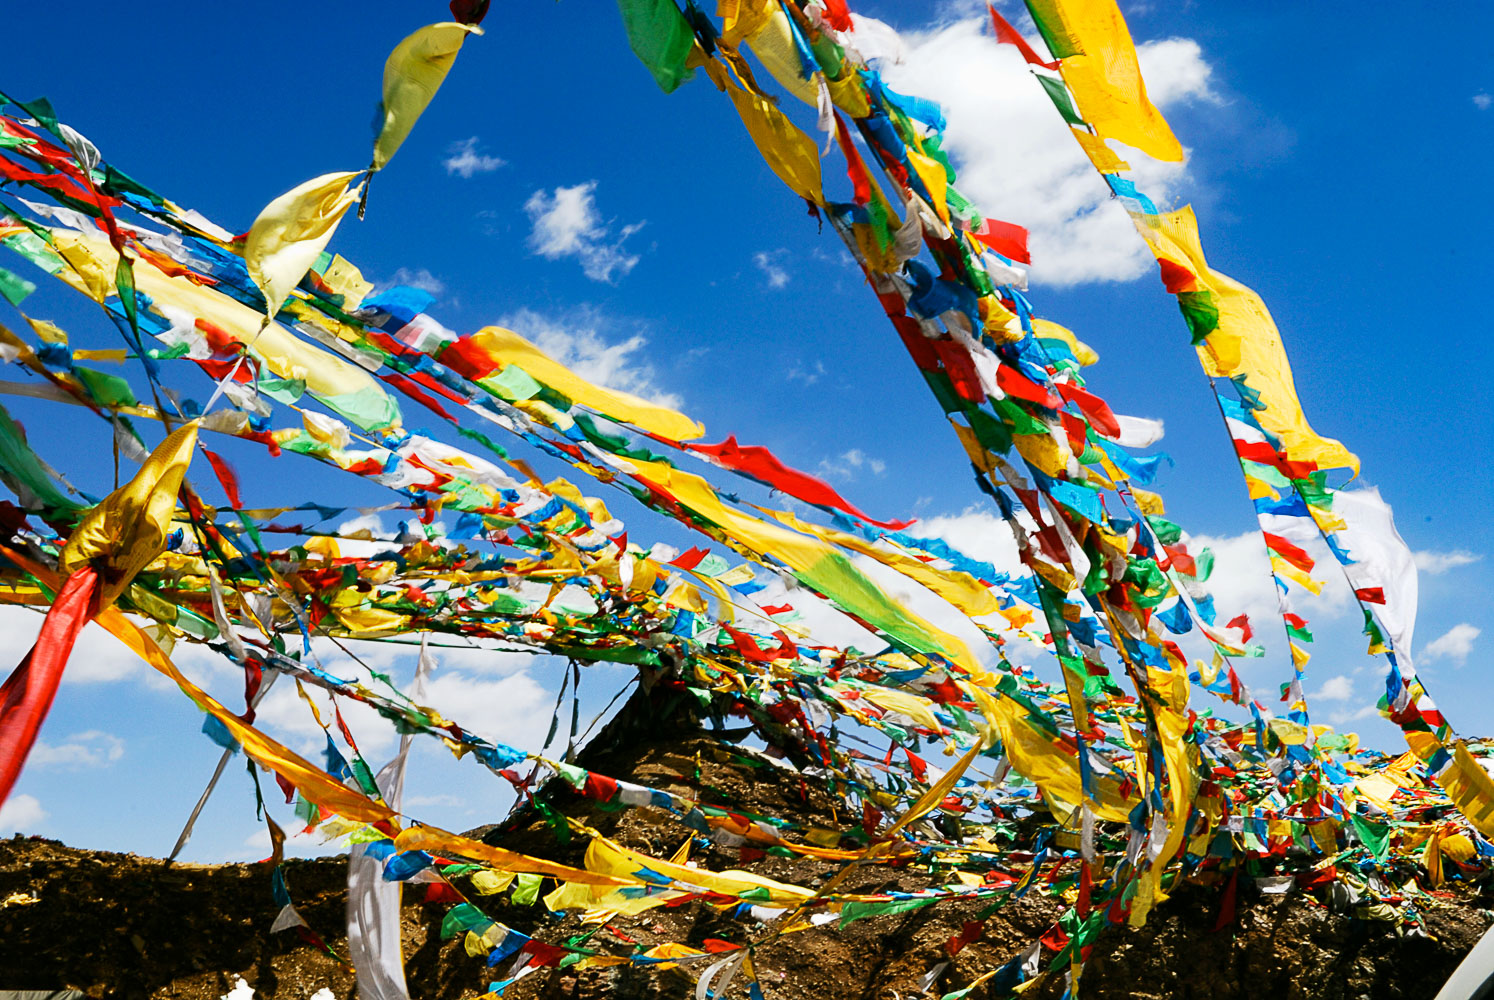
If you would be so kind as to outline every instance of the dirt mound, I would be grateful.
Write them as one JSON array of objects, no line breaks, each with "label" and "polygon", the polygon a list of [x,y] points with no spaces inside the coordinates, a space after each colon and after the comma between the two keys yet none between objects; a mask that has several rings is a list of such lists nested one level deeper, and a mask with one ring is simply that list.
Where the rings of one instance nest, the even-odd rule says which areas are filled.
[{"label": "dirt mound", "polygon": [[[353,995],[352,971],[292,932],[267,933],[276,914],[268,865],[176,865],[131,855],[75,850],[51,841],[16,838],[0,845],[0,924],[0,989],[79,988],[92,997],[171,997],[218,1000],[243,976],[262,998],[305,998],[326,987],[339,999]],[[1220,905],[1219,889],[1184,885],[1139,929],[1113,928],[1097,942],[1082,982],[1086,997],[1276,997],[1280,1000],[1431,997],[1491,921],[1486,899],[1469,892],[1431,903],[1425,914],[1429,936],[1399,934],[1391,923],[1334,913],[1308,895],[1258,897],[1243,879],[1236,919],[1213,932]],[[951,903],[788,935],[757,951],[755,962],[768,1000],[890,999],[920,993],[920,980],[943,961],[949,963],[925,991],[935,997],[958,990],[1015,957],[1049,929],[1064,904],[1038,888],[986,919],[981,937],[950,959],[947,943],[988,904],[976,901]],[[846,825],[827,789],[710,737],[657,731],[599,740],[582,758],[587,768],[699,797],[714,804],[830,826]],[[404,948],[412,997],[431,1000],[479,995],[504,972],[466,954],[459,939],[440,941],[439,927],[450,904],[424,902],[425,886],[411,885],[403,898]],[[762,926],[696,902],[615,920],[586,943],[621,956],[668,941],[702,947],[710,937],[740,943],[762,935]],[[509,987],[507,998],[676,997],[692,992],[696,970],[623,967],[585,970],[547,968]],[[667,856],[687,833],[669,813],[646,807],[609,813],[554,782],[541,793],[556,811],[579,818],[629,847]],[[346,859],[287,860],[285,877],[301,914],[335,953],[346,956],[344,925]],[[735,866],[801,885],[820,885],[839,869],[814,859],[744,855],[715,847],[692,857],[713,870]],[[584,849],[579,837],[557,845],[551,824],[532,809],[510,824],[475,831],[490,842],[575,863]],[[561,942],[586,931],[577,918],[491,896],[474,897],[489,917],[545,941]],[[886,866],[861,869],[844,885],[848,891],[913,890],[950,882],[949,874]],[[1056,974],[1026,995],[1057,999],[1065,986]]]}]

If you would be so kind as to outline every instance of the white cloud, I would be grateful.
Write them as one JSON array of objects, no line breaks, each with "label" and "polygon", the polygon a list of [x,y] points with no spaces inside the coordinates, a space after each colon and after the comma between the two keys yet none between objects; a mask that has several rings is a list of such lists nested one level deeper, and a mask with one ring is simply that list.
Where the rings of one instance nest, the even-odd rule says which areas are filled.
[{"label": "white cloud", "polygon": [[1462,550],[1443,552],[1425,550],[1414,552],[1413,556],[1417,570],[1432,575],[1437,575],[1452,569],[1480,561],[1483,555]]},{"label": "white cloud", "polygon": [[48,815],[36,797],[28,794],[16,794],[10,796],[0,807],[0,831],[15,832],[29,832],[41,825]]},{"label": "white cloud", "polygon": [[100,767],[118,760],[124,755],[124,741],[114,735],[98,730],[91,730],[70,735],[63,743],[54,745],[39,739],[28,756],[28,764],[34,767],[54,767],[73,769]]},{"label": "white cloud", "polygon": [[[144,663],[121,642],[95,623],[89,623],[80,634],[63,675],[63,684],[106,683],[133,679],[143,675],[152,675]],[[7,672],[22,659],[35,641],[43,620],[43,615],[18,606],[0,606],[0,672]]]},{"label": "white cloud", "polygon": [[1379,716],[1378,708],[1374,705],[1366,705],[1352,711],[1346,710],[1328,713],[1327,720],[1335,727],[1341,729],[1347,725]]},{"label": "white cloud", "polygon": [[401,266],[394,273],[389,282],[379,285],[379,290],[397,286],[407,286],[424,291],[434,296],[438,296],[445,292],[446,287],[443,281],[425,268],[417,268],[413,269]]},{"label": "white cloud", "polygon": [[807,386],[813,385],[822,377],[828,373],[823,361],[816,361],[810,365],[795,363],[784,376],[791,381],[801,381]]},{"label": "white cloud", "polygon": [[657,371],[638,353],[649,341],[641,334],[636,333],[616,342],[603,334],[612,322],[596,310],[587,308],[572,311],[564,317],[547,316],[526,308],[501,317],[497,323],[525,336],[552,357],[589,381],[635,394],[672,408],[678,408],[682,402],[677,395],[664,391],[657,383]]},{"label": "white cloud", "polygon": [[[486,739],[532,749],[539,746],[548,727],[554,697],[526,669],[508,676],[486,679],[469,673],[441,672],[429,683],[425,703],[460,723],[464,729]],[[509,654],[528,659],[524,654]]]},{"label": "white cloud", "polygon": [[1354,695],[1352,679],[1346,675],[1337,675],[1326,680],[1320,688],[1308,696],[1312,699],[1326,701],[1345,701],[1351,699]]},{"label": "white cloud", "polygon": [[1494,105],[1494,96],[1483,92],[1474,95],[1472,100],[1477,109],[1484,112]]},{"label": "white cloud", "polygon": [[[1197,557],[1205,546],[1214,551],[1214,570],[1204,587],[1213,595],[1219,624],[1225,623],[1244,612],[1257,635],[1253,641],[1273,644],[1281,634],[1276,586],[1261,533],[1246,532],[1233,537],[1185,536],[1189,552]],[[1335,560],[1320,537],[1297,537],[1287,533],[1300,530],[1291,525],[1298,519],[1276,518],[1266,529],[1285,535],[1305,549],[1317,564],[1312,576],[1324,584],[1321,594],[1314,596],[1293,584],[1288,596],[1292,606],[1308,618],[1330,620],[1339,617],[1350,605],[1352,594],[1335,566]]]},{"label": "white cloud", "polygon": [[[537,659],[528,653],[475,645],[469,649],[432,648],[436,664],[421,701],[469,731],[489,739],[531,748],[542,738],[549,719],[547,699],[552,698],[531,674]],[[325,746],[325,736],[292,682],[280,682],[258,706],[258,723],[299,752],[317,756]],[[338,699],[337,705],[370,766],[377,770],[393,753],[399,740],[392,725],[371,708],[350,699]],[[399,688],[408,694],[416,656],[414,648],[352,641],[345,643],[353,654],[375,669],[392,675]],[[330,643],[319,639],[314,644],[324,669],[336,677],[368,681],[361,667]],[[328,692],[310,687],[306,688],[332,730],[341,753],[348,754],[334,723]],[[543,712],[541,722],[532,718]]]},{"label": "white cloud", "polygon": [[922,519],[907,532],[918,537],[933,537],[941,539],[966,556],[990,563],[999,571],[1021,576],[1025,574],[1010,526],[995,513],[974,506],[956,515],[940,515]]},{"label": "white cloud", "polygon": [[1444,658],[1452,659],[1459,665],[1463,664],[1472,650],[1473,644],[1481,633],[1480,629],[1468,623],[1459,623],[1427,645],[1423,651],[1423,655],[1428,662]]},{"label": "white cloud", "polygon": [[1257,633],[1269,626],[1278,613],[1275,585],[1261,535],[1256,532],[1247,532],[1239,535],[1214,537],[1207,536],[1185,537],[1188,551],[1197,559],[1205,548],[1213,550],[1215,560],[1213,570],[1205,586],[1213,598],[1220,625],[1242,613],[1246,614]]},{"label": "white cloud", "polygon": [[[336,527],[338,551],[342,557],[368,558],[396,547],[394,541],[395,533],[387,530],[378,514],[365,514],[339,523]],[[350,537],[365,534],[370,537]]]},{"label": "white cloud", "polygon": [[638,257],[624,252],[623,243],[645,224],[640,222],[624,226],[612,241],[610,225],[601,219],[595,203],[596,180],[569,187],[556,187],[551,195],[541,188],[526,201],[524,208],[533,226],[528,243],[533,251],[549,260],[576,256],[588,278],[613,284],[615,277],[626,276],[639,261]]},{"label": "white cloud", "polygon": [[817,470],[821,476],[850,480],[855,478],[862,469],[870,470],[876,476],[884,475],[887,464],[882,460],[868,456],[859,449],[851,449],[832,459],[825,459],[820,462]]},{"label": "white cloud", "polygon": [[437,806],[449,806],[453,807],[463,805],[465,800],[455,794],[439,793],[441,794],[428,795],[406,796],[403,801],[402,806],[408,809]]},{"label": "white cloud", "polygon": [[1213,67],[1204,59],[1201,47],[1194,39],[1171,38],[1141,43],[1137,48],[1138,58],[1146,84],[1149,97],[1158,108],[1194,100],[1217,104],[1223,103],[1221,97],[1211,87]]},{"label": "white cloud", "polygon": [[[1153,259],[1123,210],[1087,160],[1014,47],[997,43],[982,16],[903,35],[907,55],[901,64],[883,66],[883,74],[892,88],[938,101],[948,121],[944,145],[959,171],[959,189],[987,215],[1029,228],[1033,279],[1056,285],[1135,279],[1154,270]],[[1191,100],[1218,101],[1210,83],[1211,69],[1196,41],[1177,38],[1138,45],[1138,53],[1150,96],[1161,107]],[[1121,149],[1139,188],[1161,204],[1173,198],[1185,169]]]},{"label": "white cloud", "polygon": [[782,289],[790,283],[790,275],[779,262],[788,253],[783,248],[771,251],[761,251],[754,254],[753,261],[757,268],[763,272],[769,289]]},{"label": "white cloud", "polygon": [[459,175],[465,179],[469,179],[478,174],[493,172],[505,165],[505,161],[498,157],[482,154],[477,151],[478,137],[475,136],[452,143],[448,148],[449,156],[442,161],[449,175]]}]

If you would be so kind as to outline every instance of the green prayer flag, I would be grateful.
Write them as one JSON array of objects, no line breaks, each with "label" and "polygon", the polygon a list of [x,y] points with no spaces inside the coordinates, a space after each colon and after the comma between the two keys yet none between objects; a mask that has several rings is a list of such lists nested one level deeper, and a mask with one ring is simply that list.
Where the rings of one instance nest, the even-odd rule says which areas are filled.
[{"label": "green prayer flag", "polygon": [[30,509],[38,507],[66,510],[77,509],[80,505],[61,492],[28,444],[23,431],[4,408],[0,406],[0,480],[14,492],[23,505]]},{"label": "green prayer flag", "polygon": [[49,274],[57,274],[66,267],[65,262],[47,243],[33,232],[28,231],[14,233],[0,241],[0,243],[17,253]]},{"label": "green prayer flag", "polygon": [[[451,909],[443,918],[440,930],[440,939],[448,939],[477,928],[491,925],[495,923],[470,903],[461,903]],[[540,876],[519,876],[520,879],[533,878],[537,887]]]},{"label": "green prayer flag", "polygon": [[541,393],[544,387],[523,369],[517,365],[506,365],[497,375],[491,375],[479,380],[479,384],[508,401],[513,402],[527,400]]},{"label": "green prayer flag", "polygon": [[1054,59],[1061,59],[1083,53],[1078,39],[1065,25],[1060,5],[1060,0],[1026,0],[1026,7]]},{"label": "green prayer flag", "polygon": [[841,911],[840,927],[843,927],[857,920],[873,916],[904,913],[919,909],[937,901],[939,897],[920,897],[916,898],[889,900],[885,902],[866,902],[850,901],[845,903]]},{"label": "green prayer flag", "polygon": [[115,285],[120,298],[123,310],[138,341],[138,305],[132,259],[121,253],[115,271]]},{"label": "green prayer flag", "polygon": [[36,288],[35,284],[23,278],[4,268],[0,268],[0,293],[12,306],[19,306],[21,302],[34,292]]},{"label": "green prayer flag", "polygon": [[1206,337],[1217,329],[1219,322],[1219,312],[1212,292],[1205,290],[1198,291],[1185,291],[1177,293],[1177,301],[1191,335],[1191,343],[1196,346],[1204,341]]},{"label": "green prayer flag", "polygon": [[260,394],[287,405],[297,403],[305,391],[305,381],[301,379],[291,379],[270,378],[258,380],[257,389]]},{"label": "green prayer flag", "polygon": [[672,92],[693,75],[686,62],[695,43],[694,32],[673,0],[617,0],[631,49],[649,70],[662,90],[667,93]]},{"label": "green prayer flag", "polygon": [[1206,582],[1210,576],[1214,567],[1215,555],[1212,549],[1205,546],[1195,557],[1196,573],[1194,578],[1200,582]]},{"label": "green prayer flag", "polygon": [[366,386],[354,392],[337,395],[315,395],[317,399],[338,414],[364,430],[378,431],[398,425],[401,420],[400,408],[394,397],[375,384]]},{"label": "green prayer flag", "polygon": [[134,406],[138,402],[128,382],[122,377],[81,366],[74,366],[73,372],[85,386],[93,399],[107,407]]},{"label": "green prayer flag", "polygon": [[1040,73],[1035,75],[1041,85],[1065,121],[1072,125],[1084,125],[1088,124],[1079,115],[1062,80],[1049,77]]},{"label": "green prayer flag", "polygon": [[1152,515],[1146,515],[1146,519],[1159,540],[1165,545],[1174,545],[1181,539],[1182,529],[1177,524],[1163,517]]},{"label": "green prayer flag", "polygon": [[533,905],[537,900],[543,876],[529,873],[517,875],[511,898],[512,903],[516,905]]},{"label": "green prayer flag", "polygon": [[1377,859],[1384,859],[1388,853],[1390,829],[1388,824],[1378,823],[1356,814],[1351,817],[1351,822],[1358,838],[1371,852]]},{"label": "green prayer flag", "polygon": [[1312,472],[1308,478],[1291,480],[1291,484],[1298,492],[1306,504],[1320,510],[1332,510],[1333,504],[1333,493],[1326,485],[1326,471],[1321,470]]}]

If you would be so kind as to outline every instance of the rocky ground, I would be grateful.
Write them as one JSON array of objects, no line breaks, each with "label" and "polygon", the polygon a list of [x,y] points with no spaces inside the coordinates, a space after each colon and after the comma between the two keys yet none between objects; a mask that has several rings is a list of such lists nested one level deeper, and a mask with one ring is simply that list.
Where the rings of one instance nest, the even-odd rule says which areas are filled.
[{"label": "rocky ground", "polygon": [[[268,933],[275,914],[267,865],[183,865],[130,855],[76,850],[53,841],[17,838],[0,843],[0,990],[78,988],[92,997],[172,997],[219,1000],[242,976],[261,998],[307,998],[326,987],[340,1000],[354,993],[351,970],[290,932]],[[1490,899],[1469,888],[1426,912],[1427,936],[1399,934],[1391,924],[1336,915],[1307,895],[1257,896],[1242,890],[1236,921],[1217,932],[1218,890],[1184,886],[1141,929],[1115,928],[1099,941],[1083,982],[1086,997],[1187,998],[1272,997],[1281,1000],[1431,997],[1491,922]],[[945,943],[982,908],[979,903],[947,904],[793,934],[759,951],[757,965],[767,1000],[893,999],[951,993],[1019,954],[1057,916],[1061,901],[1035,892],[987,919],[983,939],[965,947],[923,995],[919,978],[948,957]],[[582,763],[603,773],[684,792],[695,789],[716,804],[838,826],[827,793],[787,773],[730,753],[708,738],[656,733],[593,743]],[[496,976],[463,950],[460,940],[440,941],[438,931],[449,904],[426,903],[419,885],[407,888],[402,916],[410,993],[417,1000],[478,996]],[[509,998],[678,997],[693,993],[694,971],[621,968],[582,971],[545,969],[508,989]],[[741,924],[698,902],[617,920],[588,943],[620,954],[672,940],[698,946],[709,937],[738,942],[761,926]],[[286,878],[301,913],[337,954],[344,955],[345,858],[286,861]],[[645,808],[606,813],[562,789],[552,791],[556,805],[631,847],[668,856],[687,832],[665,812]],[[557,918],[539,905],[519,907],[495,895],[478,900],[489,916],[546,941],[560,941],[582,931],[576,917]],[[797,884],[819,885],[837,869],[819,861],[769,856],[743,864],[734,850],[695,855],[710,868],[740,867]],[[531,814],[514,823],[474,832],[513,849],[579,863],[583,844],[557,845],[547,825]],[[880,866],[859,871],[846,889],[920,888],[928,875]],[[1025,996],[1058,999],[1064,990],[1056,975]]]}]

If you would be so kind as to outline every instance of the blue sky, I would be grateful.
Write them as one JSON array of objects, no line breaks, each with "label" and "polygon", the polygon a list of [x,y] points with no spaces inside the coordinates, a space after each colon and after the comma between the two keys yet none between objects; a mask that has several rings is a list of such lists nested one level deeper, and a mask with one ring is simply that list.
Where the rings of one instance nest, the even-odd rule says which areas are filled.
[{"label": "blue sky", "polygon": [[[833,233],[818,229],[760,160],[725,100],[702,78],[666,97],[630,53],[610,3],[498,4],[393,164],[373,182],[367,221],[345,223],[332,246],[376,282],[422,283],[437,294],[436,318],[463,334],[491,322],[514,326],[605,382],[675,400],[717,440],[732,432],[826,478],[875,516],[918,516],[982,552],[994,530],[957,442]],[[1485,190],[1494,118],[1489,11],[1426,9],[1408,26],[1404,7],[1257,4],[1125,5],[1151,89],[1191,156],[1183,171],[1142,168],[1143,186],[1159,200],[1196,205],[1210,264],[1258,290],[1284,332],[1305,410],[1317,429],[1356,450],[1423,564],[1417,666],[1454,726],[1475,735],[1494,703],[1483,680],[1494,535],[1488,525],[1489,392],[1477,374],[1491,359],[1481,301],[1494,216]],[[311,6],[153,3],[148,17],[86,4],[64,29],[45,6],[7,11],[10,45],[0,88],[22,99],[43,94],[117,166],[238,233],[271,198],[312,175],[366,164],[382,59],[404,34],[444,15],[444,4],[322,2]],[[904,33],[904,64],[884,70],[895,88],[943,102],[962,189],[989,214],[1033,229],[1035,307],[1099,350],[1088,382],[1120,413],[1164,420],[1174,465],[1160,480],[1171,516],[1194,535],[1217,540],[1220,607],[1269,608],[1270,588],[1242,481],[1183,325],[1145,250],[1009,48],[997,48],[973,4],[855,3]],[[81,648],[42,736],[48,749],[24,776],[2,825],[87,845],[164,854],[217,758],[191,705],[99,639]],[[1318,635],[1309,672],[1315,721],[1337,721],[1394,750],[1400,735],[1365,711],[1381,689],[1346,596],[1335,579],[1320,602],[1298,601]],[[537,747],[561,676],[553,662],[451,651],[440,675],[447,696],[488,716],[496,738]],[[416,812],[458,829],[487,820],[506,799],[499,784],[424,747],[409,780]],[[390,496],[352,478],[225,448],[244,476],[246,502],[380,504]],[[107,437],[89,420],[16,404],[40,454],[100,493],[111,475]],[[262,857],[247,779],[236,762],[186,855],[201,860]],[[76,346],[116,346],[116,335],[87,301],[43,280],[25,309],[68,328]],[[617,506],[636,540],[684,541],[684,535],[634,506]],[[1247,682],[1266,692],[1290,676],[1280,647],[1244,669]],[[584,703],[598,709],[629,674],[601,667],[586,672]],[[266,717],[271,729],[304,748],[311,736],[289,699]],[[223,669],[189,654],[184,664],[224,693],[235,686]],[[36,627],[20,617],[0,647],[18,661]],[[374,652],[403,679],[414,670],[407,649]],[[393,743],[368,726],[358,736],[384,753]],[[839,154],[826,159],[826,178],[841,179]]]}]

